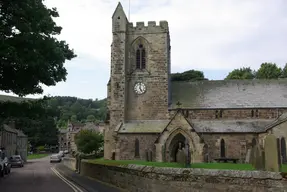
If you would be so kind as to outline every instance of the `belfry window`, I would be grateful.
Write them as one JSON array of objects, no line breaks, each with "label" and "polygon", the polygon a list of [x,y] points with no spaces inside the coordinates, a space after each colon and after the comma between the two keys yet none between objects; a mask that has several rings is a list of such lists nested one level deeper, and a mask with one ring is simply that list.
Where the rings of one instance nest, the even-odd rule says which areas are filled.
[{"label": "belfry window", "polygon": [[136,51],[136,68],[139,69],[145,69],[146,67],[146,51],[143,45],[141,44],[140,43]]}]

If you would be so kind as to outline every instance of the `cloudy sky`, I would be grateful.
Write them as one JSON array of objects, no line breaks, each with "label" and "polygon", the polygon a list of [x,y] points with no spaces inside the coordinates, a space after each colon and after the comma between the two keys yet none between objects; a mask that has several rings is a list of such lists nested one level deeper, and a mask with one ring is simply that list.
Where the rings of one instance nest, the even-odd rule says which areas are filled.
[{"label": "cloudy sky", "polygon": [[[169,0],[130,0],[130,21],[135,23],[137,21],[156,21],[165,20],[169,21],[172,51],[171,55],[172,67],[172,72],[180,72],[191,69],[203,70],[208,79],[223,79],[232,69],[247,66],[257,69],[262,62],[274,62],[283,67],[287,60],[287,14],[286,10],[287,0]],[[110,46],[112,38],[111,27],[111,17],[117,5],[118,0],[68,0],[46,0],[45,4],[49,7],[56,7],[61,17],[56,19],[57,24],[63,27],[62,35],[58,38],[66,40],[79,56],[65,64],[68,71],[67,81],[45,89],[45,94],[67,96],[74,96],[82,98],[106,98],[106,85],[109,79],[110,57]],[[122,0],[121,2],[128,17],[129,0]],[[27,97],[41,97],[39,95]]]}]

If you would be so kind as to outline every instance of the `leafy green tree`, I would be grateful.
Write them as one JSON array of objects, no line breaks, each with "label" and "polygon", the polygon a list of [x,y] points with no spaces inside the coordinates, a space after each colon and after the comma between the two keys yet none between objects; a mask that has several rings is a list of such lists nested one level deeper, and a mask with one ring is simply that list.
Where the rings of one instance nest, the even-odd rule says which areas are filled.
[{"label": "leafy green tree", "polygon": [[282,69],[279,67],[274,63],[262,63],[260,67],[256,73],[256,78],[259,79],[276,79],[281,77]]},{"label": "leafy green tree", "polygon": [[227,77],[224,79],[253,79],[255,78],[255,74],[256,72],[251,70],[251,68],[249,67],[245,68],[244,66],[243,68],[235,69],[229,73]]},{"label": "leafy green tree", "polygon": [[71,118],[71,122],[73,123],[77,122],[77,115],[72,115]]},{"label": "leafy green tree", "polygon": [[282,78],[287,78],[287,62],[282,70],[281,77]]},{"label": "leafy green tree", "polygon": [[94,122],[96,120],[94,115],[88,115],[87,118],[87,122]]},{"label": "leafy green tree", "polygon": [[77,147],[80,152],[87,154],[89,154],[93,152],[98,152],[101,147],[102,149],[104,141],[103,135],[98,132],[91,130],[81,130],[80,132],[76,134],[75,138],[75,142]]},{"label": "leafy green tree", "polygon": [[0,48],[0,90],[8,92],[12,92],[20,96],[24,96],[28,94],[39,94],[43,92],[42,84],[49,86],[53,86],[57,83],[66,80],[67,71],[64,66],[64,61],[73,59],[76,56],[65,41],[60,41],[55,38],[55,36],[60,34],[62,29],[59,25],[58,27],[52,19],[60,16],[55,8],[49,9],[43,4],[43,0],[23,0],[19,1],[9,0],[0,2],[1,17],[0,22],[0,35],[1,39]]},{"label": "leafy green tree", "polygon": [[204,77],[204,73],[202,71],[192,70],[188,70],[190,71],[186,71],[182,73],[175,73],[171,74],[171,81],[193,81],[204,80],[208,80]]}]

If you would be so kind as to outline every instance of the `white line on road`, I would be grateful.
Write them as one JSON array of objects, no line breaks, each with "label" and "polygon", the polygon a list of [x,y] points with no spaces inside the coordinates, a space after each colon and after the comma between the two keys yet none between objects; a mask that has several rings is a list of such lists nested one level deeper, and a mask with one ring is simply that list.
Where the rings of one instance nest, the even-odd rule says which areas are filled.
[{"label": "white line on road", "polygon": [[55,174],[56,175],[64,182],[70,187],[75,191],[73,192],[85,192],[82,190],[73,183],[67,179],[54,168],[52,166],[51,169]]}]

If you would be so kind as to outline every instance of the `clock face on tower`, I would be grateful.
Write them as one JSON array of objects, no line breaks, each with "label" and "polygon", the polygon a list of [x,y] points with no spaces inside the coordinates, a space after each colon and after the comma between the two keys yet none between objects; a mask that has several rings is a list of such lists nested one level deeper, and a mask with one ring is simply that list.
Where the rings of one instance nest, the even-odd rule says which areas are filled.
[{"label": "clock face on tower", "polygon": [[144,93],[145,93],[146,89],[146,87],[144,83],[140,82],[138,83],[136,83],[134,87],[134,90],[136,94],[140,95]]}]

